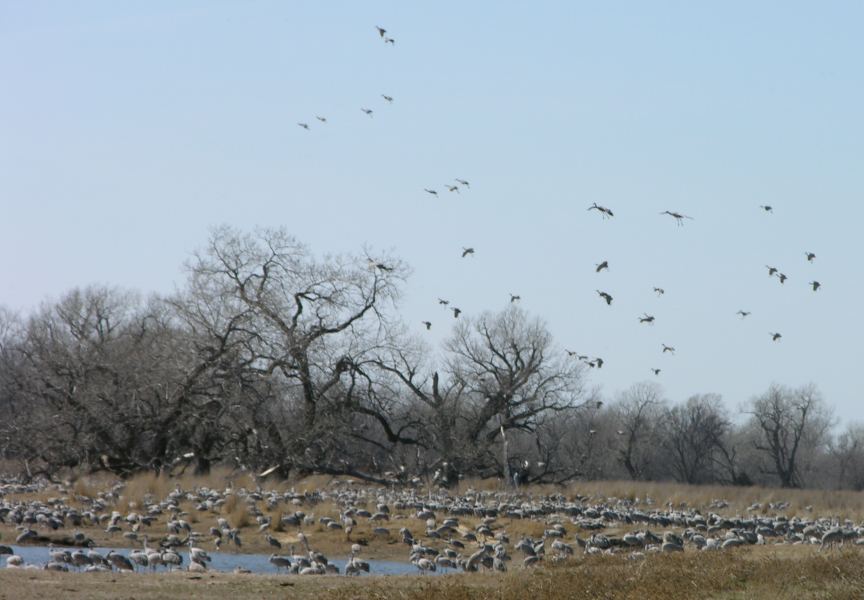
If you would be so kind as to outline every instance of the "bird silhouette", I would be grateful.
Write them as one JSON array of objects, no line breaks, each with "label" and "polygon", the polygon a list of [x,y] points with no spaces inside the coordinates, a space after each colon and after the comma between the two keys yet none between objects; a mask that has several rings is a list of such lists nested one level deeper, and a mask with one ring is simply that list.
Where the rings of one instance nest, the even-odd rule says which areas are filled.
[{"label": "bird silhouette", "polygon": [[470,184],[467,180],[456,178],[454,178],[455,181],[460,184],[466,187],[466,188],[470,188]]},{"label": "bird silhouette", "polygon": [[521,296],[519,295],[515,295],[511,293],[510,294],[510,302],[512,303],[521,300]]},{"label": "bird silhouette", "polygon": [[307,123],[299,122],[297,124],[298,126],[307,130],[309,130],[310,129],[308,124]]},{"label": "bird silhouette", "polygon": [[607,305],[611,305],[613,298],[611,295],[605,292],[598,290],[596,290],[596,291],[600,297],[604,299],[606,301]]},{"label": "bird silhouette", "polygon": [[675,352],[675,348],[664,344],[661,344],[662,348],[662,353],[664,353],[668,352],[674,354]]},{"label": "bird silhouette", "polygon": [[811,285],[814,292],[818,290],[821,286],[820,282],[813,280],[815,281],[810,282],[810,286]]},{"label": "bird silhouette", "polygon": [[454,318],[458,318],[462,311],[458,308],[454,307],[451,309],[453,312]]},{"label": "bird silhouette", "polygon": [[609,268],[608,261],[604,260],[604,261],[596,265],[595,272],[599,273],[601,271]]},{"label": "bird silhouette", "polygon": [[438,303],[445,306],[449,305],[450,301],[445,299],[439,298],[438,299]]},{"label": "bird silhouette", "polygon": [[655,321],[655,317],[653,315],[649,315],[645,313],[643,313],[643,317],[640,317],[639,320],[640,323],[646,323],[651,324]]},{"label": "bird silhouette", "polygon": [[752,312],[742,310],[738,310],[736,314],[740,315],[742,319],[743,319],[750,315],[751,313]]},{"label": "bird silhouette", "polygon": [[463,258],[469,255],[474,255],[475,251],[473,247],[463,247],[462,255],[461,255]]},{"label": "bird silhouette", "polygon": [[436,190],[432,189],[424,188],[424,191],[432,195],[438,196],[438,192]]},{"label": "bird silhouette", "polygon": [[657,368],[653,368],[651,369],[655,376],[657,376],[660,374],[661,370],[662,369]]},{"label": "bird silhouette", "polygon": [[788,277],[783,273],[781,272],[777,274],[781,284],[784,284],[786,280]]},{"label": "bird silhouette", "polygon": [[659,296],[661,296],[665,294],[665,290],[663,288],[655,287],[654,286],[653,291]]},{"label": "bird silhouette", "polygon": [[426,329],[429,330],[431,329],[432,323],[429,321],[421,321],[422,324],[425,325]]},{"label": "bird silhouette", "polygon": [[[594,359],[598,368],[602,368],[604,361],[602,358],[598,357]],[[603,405],[599,403],[598,404],[597,408],[599,408]]]},{"label": "bird silhouette", "polygon": [[317,114],[315,118],[319,121],[323,123],[325,123],[327,122],[327,118],[325,117],[319,116]]},{"label": "bird silhouette", "polygon": [[446,186],[448,190],[448,191],[452,192],[461,193],[459,189],[458,185],[451,185],[447,184]]},{"label": "bird silhouette", "polygon": [[769,335],[771,335],[774,342],[779,341],[782,336],[780,333],[777,333],[769,332]]},{"label": "bird silhouette", "polygon": [[388,95],[382,94],[382,97],[386,102],[391,103],[393,102],[393,97],[392,97]]},{"label": "bird silhouette", "polygon": [[766,269],[767,268],[769,272],[769,276],[773,276],[774,274],[778,272],[778,269],[775,267],[770,266],[766,265]]},{"label": "bird silhouette", "polygon": [[361,107],[361,111],[368,115],[371,118],[373,115],[374,110],[362,107]]},{"label": "bird silhouette", "polygon": [[384,37],[384,42],[395,46],[395,39],[390,37]]},{"label": "bird silhouette", "polygon": [[773,212],[773,207],[769,205],[760,205],[760,209],[761,207],[766,213],[770,213]]},{"label": "bird silhouette", "polygon": [[808,262],[813,262],[816,256],[815,253],[810,252],[806,252],[805,255],[807,259]]},{"label": "bird silhouette", "polygon": [[377,31],[378,30],[380,38],[384,38],[385,34],[386,34],[387,30],[379,26],[376,26]]},{"label": "bird silhouette", "polygon": [[613,217],[614,213],[609,209],[605,207],[601,206],[594,202],[587,210],[596,210],[602,214],[603,218]]},{"label": "bird silhouette", "polygon": [[683,226],[683,220],[688,219],[693,220],[693,218],[689,216],[681,214],[677,212],[669,211],[668,210],[660,213],[662,215],[667,215],[671,216],[675,219],[678,226]]}]

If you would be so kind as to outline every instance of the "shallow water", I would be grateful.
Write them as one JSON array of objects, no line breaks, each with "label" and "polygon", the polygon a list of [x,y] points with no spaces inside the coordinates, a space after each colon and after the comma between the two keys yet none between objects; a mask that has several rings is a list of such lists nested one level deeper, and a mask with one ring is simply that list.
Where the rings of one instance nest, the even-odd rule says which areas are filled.
[{"label": "shallow water", "polygon": [[[212,560],[208,565],[209,570],[219,572],[231,572],[237,567],[243,567],[256,574],[277,574],[277,569],[269,561],[269,555],[257,554],[238,554],[214,552],[207,551]],[[370,574],[381,575],[418,575],[418,570],[412,563],[406,562],[375,560],[368,560],[370,567]],[[12,546],[14,552],[23,558],[26,564],[41,566],[49,561],[49,548],[45,546]],[[112,548],[94,548],[105,557],[110,550],[127,556],[132,549]],[[329,561],[339,567],[343,573],[347,559],[343,558],[337,558]],[[182,569],[189,565],[189,556],[188,551],[180,551],[183,561]],[[78,549],[55,546],[55,549],[74,551]],[[0,563],[5,567],[5,556],[1,556]],[[159,567],[157,571],[166,571],[166,567]],[[140,570],[150,572],[149,567]],[[75,570],[70,566],[70,571]],[[281,573],[286,573],[282,568]]]}]

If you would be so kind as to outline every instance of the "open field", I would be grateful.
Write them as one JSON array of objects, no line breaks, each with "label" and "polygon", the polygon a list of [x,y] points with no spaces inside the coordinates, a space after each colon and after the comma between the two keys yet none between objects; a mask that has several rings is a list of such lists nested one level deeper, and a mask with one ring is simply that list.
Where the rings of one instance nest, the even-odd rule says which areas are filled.
[{"label": "open field", "polygon": [[304,577],[174,573],[155,576],[139,574],[80,574],[0,570],[0,600],[32,600],[46,598],[134,598],[138,600],[164,598],[284,598],[333,600],[400,598],[409,600],[497,598],[503,600],[518,600],[529,598],[613,600],[657,598],[672,600],[693,598],[722,600],[817,599],[859,599],[864,591],[864,553],[853,551],[818,552],[811,548],[795,547],[780,552],[767,548],[746,549],[736,552],[655,555],[637,564],[624,557],[587,557],[548,567],[499,573],[456,574],[439,577],[416,576],[351,578],[337,577]]},{"label": "open field", "polygon": [[[864,598],[864,546],[860,546],[864,513],[864,493],[705,486],[617,481],[579,482],[566,487],[538,486],[513,491],[497,481],[464,481],[455,490],[392,489],[318,476],[291,482],[254,482],[246,475],[218,469],[206,477],[169,478],[143,474],[122,483],[104,476],[78,478],[63,485],[51,484],[36,489],[0,488],[0,507],[26,507],[33,512],[77,512],[88,517],[77,525],[67,522],[55,530],[40,521],[31,526],[41,538],[24,544],[68,544],[78,532],[98,546],[140,548],[145,534],[153,547],[168,540],[168,523],[184,520],[196,546],[212,551],[218,548],[209,528],[230,526],[242,539],[242,547],[223,540],[220,551],[268,555],[274,551],[264,532],[281,542],[283,555],[303,551],[301,534],[307,537],[312,549],[334,558],[349,556],[353,544],[360,544],[362,558],[407,561],[412,544],[403,542],[401,529],[412,532],[416,543],[442,551],[454,549],[452,538],[464,540],[463,558],[486,544],[505,548],[507,572],[488,570],[439,576],[374,576],[360,578],[248,575],[221,573],[57,573],[36,569],[0,569],[0,598],[187,598],[289,597],[296,598],[719,598]],[[701,551],[693,536],[723,541],[769,523],[796,523],[797,533],[768,533],[758,542],[712,552]],[[613,545],[603,551],[593,537],[620,539],[638,532],[682,536],[682,552],[660,552],[660,543],[645,541],[637,548]],[[458,528],[442,539],[432,535],[427,518],[418,509],[433,506],[437,526],[460,506],[499,507],[495,519],[473,511],[458,513]],[[375,512],[381,502],[389,505],[389,519],[377,521],[358,515],[351,531],[326,525],[327,518],[339,521],[349,510]],[[535,567],[525,568],[516,542],[527,538],[545,546],[545,557]],[[838,523],[851,533],[843,547],[820,550],[818,539]],[[13,544],[21,529],[8,518],[0,526],[0,544]],[[554,526],[565,530],[559,541],[576,550],[571,557],[556,547],[559,539],[549,533]],[[134,523],[126,518],[134,513],[154,515],[152,524]],[[299,524],[285,524],[282,519],[299,511],[304,517]],[[528,506],[537,511],[517,518],[510,510]],[[112,512],[120,526],[117,532],[106,531]],[[659,518],[650,523],[628,520],[641,514]],[[590,517],[591,511],[614,511],[618,516]],[[687,520],[704,516],[709,517],[706,528]],[[480,533],[486,523],[492,532]]]}]

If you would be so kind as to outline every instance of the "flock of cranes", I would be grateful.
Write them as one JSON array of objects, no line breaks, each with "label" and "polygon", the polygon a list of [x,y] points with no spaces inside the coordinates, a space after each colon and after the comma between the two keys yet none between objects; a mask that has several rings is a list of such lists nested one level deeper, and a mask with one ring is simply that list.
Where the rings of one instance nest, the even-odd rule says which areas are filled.
[{"label": "flock of cranes", "polygon": [[[731,508],[725,500],[704,501],[702,506],[656,502],[649,497],[626,499],[534,493],[468,490],[464,494],[430,487],[424,494],[409,486],[375,487],[353,484],[300,493],[275,489],[217,488],[176,489],[160,499],[149,495],[136,512],[120,513],[108,494],[103,498],[75,497],[83,506],[71,506],[66,495],[49,504],[37,499],[7,499],[0,494],[0,524],[15,524],[22,532],[13,545],[0,545],[6,568],[88,572],[164,572],[183,568],[197,574],[234,568],[234,573],[269,572],[302,575],[358,575],[376,570],[375,562],[360,559],[359,554],[400,544],[408,547],[408,562],[422,574],[439,571],[500,572],[565,559],[579,552],[589,555],[622,555],[641,560],[649,553],[719,551],[751,545],[810,545],[823,550],[842,543],[864,544],[864,525],[838,518],[787,517],[788,501]],[[68,525],[88,529],[93,536],[104,523],[123,532],[125,542],[143,541],[142,546],[125,551],[98,552],[93,539],[77,528],[74,535],[62,535],[66,549],[50,544],[40,555],[22,548],[50,540]],[[218,552],[223,539],[230,539],[240,549],[239,528],[255,530],[265,539],[267,550],[238,564],[237,555],[212,554],[202,546],[212,544]],[[256,520],[232,526],[219,510],[234,495]],[[330,539],[339,554],[348,555],[341,566],[311,545],[309,535]],[[194,509],[199,528],[205,520],[216,519],[208,534],[194,531],[193,522],[183,517]]]},{"label": "flock of cranes", "polygon": [[[659,215],[671,217],[679,228],[684,226],[686,221],[695,220],[692,216],[673,210],[663,210]],[[605,221],[616,216],[612,209],[594,202],[587,208],[587,212],[596,212]],[[462,178],[455,178],[444,186],[451,193],[461,193],[460,189],[470,190],[470,182]],[[602,358],[590,358],[571,351],[570,356],[578,356],[580,360],[590,367],[601,368],[604,362]],[[766,265],[770,277],[776,277],[782,286],[790,278],[776,266]],[[450,301],[439,298],[438,302],[452,312],[453,318],[458,318],[463,311],[455,306],[450,306]],[[607,306],[612,306],[614,298],[608,291],[597,289],[596,293]],[[380,38],[385,42],[395,46],[395,40],[387,35],[387,30],[379,26],[375,26]],[[644,313],[637,319],[640,324],[654,325],[656,318],[653,314]],[[610,262],[605,259],[595,265],[595,274],[610,270]],[[461,257],[466,258],[474,256],[477,250],[472,246],[462,246]],[[391,271],[391,267],[369,258],[370,268]],[[661,354],[675,354],[675,348],[664,343],[661,347]],[[423,192],[436,197],[440,196],[437,188],[431,187],[423,187]],[[771,205],[758,205],[765,214],[773,214],[775,208]],[[814,279],[807,284],[814,292],[819,290],[822,284]],[[432,329],[433,322],[429,319],[419,321],[427,332]],[[816,257],[815,253],[808,251],[804,254],[808,263],[813,263]],[[742,309],[735,313],[743,319],[751,315],[751,311]],[[782,337],[781,332],[769,332],[772,340],[777,343]],[[653,291],[659,298],[666,294],[663,288],[654,286]],[[394,100],[392,96],[385,94],[380,94],[384,101],[389,104]],[[521,300],[519,295],[510,293],[510,302]],[[657,377],[661,372],[660,368],[652,367],[651,372]],[[370,109],[363,107],[362,111],[371,117],[374,112]],[[308,130],[308,123],[302,122],[297,124]],[[318,116],[316,118],[323,123],[327,122],[326,118]]]}]

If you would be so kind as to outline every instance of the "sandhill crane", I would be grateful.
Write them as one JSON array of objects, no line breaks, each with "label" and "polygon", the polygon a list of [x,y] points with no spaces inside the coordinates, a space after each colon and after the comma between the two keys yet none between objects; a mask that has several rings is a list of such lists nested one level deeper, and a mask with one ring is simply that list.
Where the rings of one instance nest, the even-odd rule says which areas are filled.
[{"label": "sandhill crane", "polygon": [[639,322],[642,323],[646,323],[651,324],[655,321],[655,317],[652,315],[648,315],[647,313],[643,313],[643,316],[639,318]]},{"label": "sandhill crane", "polygon": [[609,209],[603,206],[598,205],[597,203],[593,203],[587,210],[596,210],[600,213],[603,218],[613,217],[614,213]]},{"label": "sandhill crane", "polygon": [[449,192],[452,192],[461,193],[459,188],[458,185],[454,185],[446,184],[446,186]]},{"label": "sandhill crane", "polygon": [[382,97],[386,102],[391,103],[393,102],[393,97],[390,96],[385,94],[381,94]]},{"label": "sandhill crane", "polygon": [[595,266],[595,272],[598,273],[605,269],[608,270],[609,266],[608,261],[605,260],[600,263],[596,265]]},{"label": "sandhill crane", "polygon": [[766,265],[766,267],[768,271],[769,276],[773,276],[774,274],[778,272],[778,268],[772,266]]},{"label": "sandhill crane", "polygon": [[675,354],[675,348],[664,344],[661,344],[662,348],[662,353],[664,353],[668,352],[672,354]]},{"label": "sandhill crane", "polygon": [[782,338],[782,334],[773,332],[769,332],[769,336],[770,334],[772,338],[772,341],[778,341]]},{"label": "sandhill crane", "polygon": [[658,287],[654,287],[653,290],[658,296],[658,297],[663,295],[665,294],[665,290],[662,288]]},{"label": "sandhill crane", "polygon": [[327,118],[325,117],[316,115],[315,118],[319,121],[323,123],[327,123]]},{"label": "sandhill crane", "polygon": [[844,538],[843,531],[840,527],[836,527],[824,533],[821,539],[820,551],[824,549],[826,546],[832,547],[836,543],[842,543]]},{"label": "sandhill crane", "polygon": [[422,324],[425,325],[426,329],[429,330],[431,329],[432,323],[429,321],[421,321]]},{"label": "sandhill crane", "polygon": [[669,215],[675,219],[678,226],[683,226],[683,220],[688,219],[693,220],[693,218],[689,216],[676,212],[667,210],[660,213],[662,215]]},{"label": "sandhill crane", "polygon": [[466,188],[470,188],[470,184],[467,180],[456,178],[454,178],[455,181],[461,185],[465,186]]},{"label": "sandhill crane", "polygon": [[654,374],[655,376],[659,376],[660,372],[661,374],[661,369],[657,368],[652,368],[651,370]]},{"label": "sandhill crane", "polygon": [[269,533],[265,533],[264,536],[265,540],[267,541],[269,545],[278,549],[281,549],[282,547],[281,543],[276,538],[272,537]]},{"label": "sandhill crane", "polygon": [[376,26],[376,28],[381,38],[384,38],[387,31],[387,30],[379,26]]},{"label": "sandhill crane", "polygon": [[361,111],[363,112],[371,118],[373,115],[374,110],[370,109],[364,107],[361,107]]},{"label": "sandhill crane", "polygon": [[809,283],[811,285],[814,292],[818,290],[821,286],[820,282],[814,280]]},{"label": "sandhill crane", "polygon": [[604,361],[602,358],[598,357],[592,361],[588,363],[591,367],[602,368]]},{"label": "sandhill crane", "polygon": [[513,303],[521,300],[521,296],[520,295],[516,295],[512,293],[510,293],[510,302]]},{"label": "sandhill crane", "polygon": [[300,127],[306,129],[304,130],[308,130],[310,129],[308,124],[304,122],[299,122],[296,124]]},{"label": "sandhill crane", "polygon": [[395,39],[391,37],[384,37],[384,42],[395,46]]},{"label": "sandhill crane", "polygon": [[611,295],[603,291],[597,290],[595,290],[601,298],[605,300],[607,304],[607,305],[611,305],[613,298]]},{"label": "sandhill crane", "polygon": [[128,558],[111,550],[106,556],[106,560],[115,568],[120,571],[134,571],[134,565]]},{"label": "sandhill crane", "polygon": [[458,308],[457,307],[453,307],[452,309],[454,318],[458,318],[462,311]]},{"label": "sandhill crane", "polygon": [[760,205],[759,207],[765,211],[766,213],[770,213],[773,212],[773,207],[770,205]]},{"label": "sandhill crane", "polygon": [[783,273],[781,272],[777,274],[781,284],[784,284],[786,280],[788,277]]},{"label": "sandhill crane", "polygon": [[437,196],[438,194],[438,192],[436,190],[427,188],[424,188],[424,191],[432,195]]},{"label": "sandhill crane", "polygon": [[741,315],[739,316],[743,319],[750,315],[752,313],[749,311],[740,310],[735,314]]},{"label": "sandhill crane", "polygon": [[472,247],[463,247],[463,250],[461,255],[463,258],[469,255],[473,255],[475,253],[475,249]]},{"label": "sandhill crane", "polygon": [[163,564],[167,566],[170,570],[176,567],[181,567],[183,559],[180,554],[171,550],[167,550],[161,553],[161,560]]},{"label": "sandhill crane", "polygon": [[270,555],[269,562],[276,567],[278,573],[280,569],[285,568],[287,572],[287,570],[291,568],[291,561],[286,557],[275,554],[276,553]]},{"label": "sandhill crane", "polygon": [[806,252],[805,255],[807,259],[808,262],[813,262],[816,256],[815,253],[810,252]]}]

